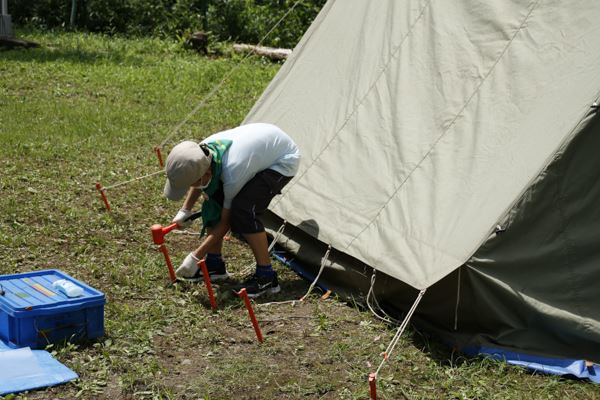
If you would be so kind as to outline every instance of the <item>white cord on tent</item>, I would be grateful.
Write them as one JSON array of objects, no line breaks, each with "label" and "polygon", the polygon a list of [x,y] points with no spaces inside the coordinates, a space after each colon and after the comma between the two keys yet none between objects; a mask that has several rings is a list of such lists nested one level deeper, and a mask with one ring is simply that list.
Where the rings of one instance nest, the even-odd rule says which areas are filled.
[{"label": "white cord on tent", "polygon": [[457,292],[455,310],[454,328],[455,332],[457,330],[458,318],[458,312],[460,297],[461,277],[461,272],[462,268],[458,268],[458,277],[457,282],[458,280],[457,288]]},{"label": "white cord on tent", "polygon": [[164,170],[160,170],[153,173],[142,176],[123,182],[111,185],[112,186],[103,187],[103,190],[113,189],[114,188],[136,181],[160,174],[165,172]]},{"label": "white cord on tent", "polygon": [[383,308],[379,304],[376,295],[375,296],[374,285],[373,288],[373,299],[376,306],[383,314],[384,316],[392,322],[396,324],[400,323],[399,322],[398,320],[394,318],[387,314]]},{"label": "white cord on tent", "polygon": [[271,243],[268,248],[269,255],[276,244],[283,232],[285,228],[287,222],[285,219],[282,224],[275,234],[273,239]]},{"label": "white cord on tent", "polygon": [[309,287],[308,291],[307,292],[300,300],[302,301],[306,299],[309,295],[313,289],[321,275],[328,260],[331,248],[330,244],[322,260],[320,269],[316,277]]},{"label": "white cord on tent", "polygon": [[[225,82],[242,64],[245,60],[256,52],[256,48],[254,48],[233,68],[227,72],[220,82],[210,91],[208,95],[204,97],[196,107],[171,131],[159,146],[161,149],[174,136],[183,125],[187,123],[194,114],[207,103],[210,98],[222,87]],[[292,6],[276,23],[260,40],[256,46],[257,47],[261,46],[264,41],[294,9],[303,0],[297,0]]]},{"label": "white cord on tent", "polygon": [[[379,304],[375,295],[374,290],[375,283],[376,279],[376,272],[377,272],[374,268],[371,278],[371,283],[369,291],[367,295],[366,302],[369,309],[373,314],[375,316],[379,319],[387,323],[392,324],[397,324],[399,321],[388,315]],[[378,310],[380,310],[383,316],[379,315],[379,313],[372,307],[370,300],[372,296],[374,303]]]},{"label": "white cord on tent", "polygon": [[381,368],[385,362],[390,356],[405,329],[408,324],[418,305],[426,291],[426,289],[422,289],[416,299],[411,308],[406,315],[402,323],[398,329],[384,353],[384,356],[380,364],[375,373],[375,377],[377,377]]}]

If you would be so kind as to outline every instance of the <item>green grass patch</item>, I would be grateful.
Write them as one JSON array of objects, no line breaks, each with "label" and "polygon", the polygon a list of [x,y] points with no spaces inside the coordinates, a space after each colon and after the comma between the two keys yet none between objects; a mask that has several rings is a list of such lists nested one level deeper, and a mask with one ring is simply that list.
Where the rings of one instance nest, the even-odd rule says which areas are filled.
[{"label": "green grass patch", "polygon": [[[93,343],[49,347],[56,357],[79,374],[81,379],[69,384],[23,394],[16,398],[185,399],[368,399],[367,375],[379,365],[381,354],[396,331],[378,321],[369,313],[335,299],[256,307],[266,341],[258,345],[242,303],[223,287],[216,287],[220,310],[212,313],[203,286],[190,284],[169,285],[164,261],[152,244],[149,227],[155,223],[167,224],[180,206],[162,198],[163,176],[158,175],[107,191],[113,210],[107,214],[94,187],[96,181],[108,186],[160,170],[152,148],[161,143],[223,77],[236,67],[236,71],[211,100],[174,134],[164,152],[181,139],[200,139],[214,132],[238,125],[280,67],[259,58],[243,59],[233,56],[209,58],[182,50],[178,42],[150,39],[127,39],[89,34],[27,32],[27,38],[41,43],[40,49],[0,51],[0,273],[8,274],[56,267],[104,292],[108,302],[105,309],[106,337]],[[499,362],[461,357],[413,332],[407,332],[380,374],[379,398],[533,399],[600,398],[599,387],[577,381],[535,375]],[[241,242],[230,240],[225,249],[229,267],[241,280],[243,271],[254,262],[250,251]],[[278,264],[283,292],[259,303],[299,298],[309,285]],[[167,241],[175,265],[197,244],[198,237],[172,234]]]}]

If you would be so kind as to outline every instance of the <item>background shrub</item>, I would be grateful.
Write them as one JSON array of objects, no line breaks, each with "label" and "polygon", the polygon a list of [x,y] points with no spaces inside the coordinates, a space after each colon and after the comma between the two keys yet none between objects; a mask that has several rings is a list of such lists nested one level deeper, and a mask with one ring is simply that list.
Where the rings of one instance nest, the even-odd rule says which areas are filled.
[{"label": "background shrub", "polygon": [[[211,33],[217,40],[250,43],[258,43],[290,8],[297,0],[77,0],[77,11],[74,22],[74,27],[70,25],[72,1],[64,0],[9,0],[9,11],[16,25],[28,25],[44,29],[57,28],[67,28],[111,34],[123,34],[131,36],[156,36],[160,37],[183,36],[191,32],[201,30]],[[292,48],[296,44],[324,4],[326,0],[301,0],[297,6],[269,36],[263,44],[268,46]]]}]

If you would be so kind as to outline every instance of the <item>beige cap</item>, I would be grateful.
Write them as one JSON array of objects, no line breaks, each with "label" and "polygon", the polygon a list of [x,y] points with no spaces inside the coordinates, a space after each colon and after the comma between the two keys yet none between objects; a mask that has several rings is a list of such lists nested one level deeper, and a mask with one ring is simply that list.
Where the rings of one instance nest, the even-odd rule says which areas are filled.
[{"label": "beige cap", "polygon": [[175,146],[168,155],[165,168],[167,179],[164,189],[164,196],[170,200],[178,200],[184,197],[190,186],[201,178],[206,172],[210,166],[212,157],[205,155],[199,144],[193,141],[183,141]]}]

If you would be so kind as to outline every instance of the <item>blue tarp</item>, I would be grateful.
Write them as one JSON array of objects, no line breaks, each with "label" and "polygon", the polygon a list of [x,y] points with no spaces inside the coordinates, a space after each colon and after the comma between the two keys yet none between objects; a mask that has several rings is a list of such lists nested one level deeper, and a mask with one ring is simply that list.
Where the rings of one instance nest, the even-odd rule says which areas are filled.
[{"label": "blue tarp", "polygon": [[[316,277],[316,275],[306,270],[302,265],[302,264],[289,257],[285,251],[273,251],[272,254],[275,258],[287,266],[291,269],[302,278],[312,283]],[[319,287],[323,292],[327,292],[329,289],[320,282],[316,282],[315,286]]]},{"label": "blue tarp", "polygon": [[51,356],[51,354],[43,350],[32,350],[28,347],[16,349],[12,348],[0,341],[0,396],[29,390],[62,384],[78,378],[76,373],[62,364]]},{"label": "blue tarp", "polygon": [[544,357],[515,352],[497,348],[487,347],[482,346],[463,349],[466,354],[488,356],[494,359],[507,362],[508,364],[520,366],[539,373],[574,377],[582,379],[588,379],[595,383],[600,383],[600,365],[590,364],[583,360],[579,360]]}]

